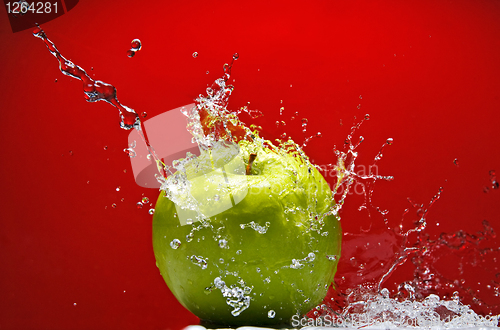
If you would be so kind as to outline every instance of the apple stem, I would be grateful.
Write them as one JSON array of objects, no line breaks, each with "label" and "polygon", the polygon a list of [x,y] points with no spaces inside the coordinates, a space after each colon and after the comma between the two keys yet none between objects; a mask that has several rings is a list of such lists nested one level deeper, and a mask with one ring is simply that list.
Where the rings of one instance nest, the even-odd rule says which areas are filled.
[{"label": "apple stem", "polygon": [[250,153],[249,159],[248,166],[247,164],[246,171],[246,175],[251,175],[251,168],[254,161],[257,155],[258,154],[253,153],[251,155]]}]

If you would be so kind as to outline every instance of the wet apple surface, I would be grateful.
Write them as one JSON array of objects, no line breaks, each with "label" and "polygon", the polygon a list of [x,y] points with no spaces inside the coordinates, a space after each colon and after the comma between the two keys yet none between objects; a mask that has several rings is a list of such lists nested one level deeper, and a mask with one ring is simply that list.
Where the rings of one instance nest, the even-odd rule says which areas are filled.
[{"label": "wet apple surface", "polygon": [[[182,304],[201,319],[202,323],[228,326],[243,325],[287,325],[295,313],[304,314],[321,302],[333,280],[340,254],[341,234],[340,223],[334,215],[321,216],[332,208],[333,201],[331,191],[321,174],[299,157],[259,147],[249,175],[243,174],[248,182],[247,187],[241,185],[230,191],[236,196],[238,189],[248,189],[247,196],[234,206],[208,219],[182,225],[176,211],[176,205],[162,193],[158,199],[153,222],[153,244],[158,267],[169,288]],[[242,141],[238,157],[248,160],[250,156],[249,143]],[[203,174],[203,180],[208,183],[216,173]],[[199,197],[206,193],[204,185],[200,185],[201,192],[192,192]]]}]

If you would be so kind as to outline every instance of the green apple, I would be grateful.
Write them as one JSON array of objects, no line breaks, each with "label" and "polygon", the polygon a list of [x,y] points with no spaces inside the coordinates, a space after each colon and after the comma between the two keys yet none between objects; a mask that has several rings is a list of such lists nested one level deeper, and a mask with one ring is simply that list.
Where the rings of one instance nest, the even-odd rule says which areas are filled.
[{"label": "green apple", "polygon": [[[247,141],[240,141],[235,159],[247,165],[249,173],[225,173],[225,183],[238,182],[221,189],[221,171],[203,171],[191,181],[190,195],[202,204],[206,200],[208,205],[202,213],[210,217],[186,221],[181,219],[182,209],[162,193],[157,200],[153,222],[153,246],[158,268],[166,283],[181,304],[200,318],[202,325],[209,326],[282,326],[290,325],[292,316],[296,314],[303,314],[320,304],[333,280],[340,254],[341,238],[341,228],[338,219],[334,215],[322,216],[332,208],[334,202],[330,188],[316,168],[297,152],[289,152],[273,146],[259,146]],[[213,211],[214,189],[219,193],[217,200],[230,200],[232,204],[218,213]],[[199,167],[201,160],[196,165],[189,163],[185,164],[186,173]],[[222,164],[228,164],[227,159]]]}]

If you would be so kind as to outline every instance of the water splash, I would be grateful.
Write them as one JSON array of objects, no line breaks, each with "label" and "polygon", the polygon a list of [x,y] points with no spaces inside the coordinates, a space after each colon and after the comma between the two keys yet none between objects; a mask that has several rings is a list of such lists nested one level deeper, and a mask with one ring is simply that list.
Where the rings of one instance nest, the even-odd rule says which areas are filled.
[{"label": "water splash", "polygon": [[54,43],[48,39],[44,31],[39,26],[33,33],[34,36],[43,40],[48,49],[54,57],[58,60],[60,69],[63,74],[82,81],[85,99],[89,102],[105,101],[111,104],[117,109],[118,109],[121,120],[120,127],[127,130],[139,127],[140,123],[139,117],[135,111],[119,102],[116,95],[116,89],[113,85],[97,80],[92,79],[81,67],[66,59],[57,49]]},{"label": "water splash", "polygon": [[[171,173],[169,167],[164,164],[146,138],[143,132],[142,125],[139,115],[133,109],[126,106],[118,101],[116,88],[112,85],[99,80],[92,79],[83,68],[66,59],[58,50],[56,46],[47,36],[43,29],[37,24],[37,28],[33,31],[33,35],[43,41],[50,52],[59,62],[59,68],[62,73],[68,76],[82,81],[84,94],[85,99],[90,102],[104,101],[112,105],[118,110],[120,119],[120,127],[126,130],[135,129],[139,132],[141,137],[147,148],[148,152],[155,161],[157,165],[158,173],[158,178],[165,178],[167,173]],[[139,39],[134,39],[132,42],[133,49],[140,50],[142,46]],[[129,148],[127,153],[132,157],[135,157],[135,152]]]},{"label": "water splash", "polygon": [[[376,213],[382,217],[386,229],[377,232],[369,231],[359,234],[348,233],[344,238],[347,245],[361,244],[374,251],[390,252],[390,256],[381,254],[379,258],[358,251],[357,256],[343,255],[344,265],[348,262],[350,268],[346,268],[337,282],[337,290],[331,290],[324,304],[313,312],[314,317],[334,316],[345,321],[347,325],[369,326],[388,322],[386,316],[391,315],[395,321],[390,324],[398,326],[408,321],[417,326],[427,326],[431,321],[442,327],[483,325],[495,327],[498,323],[498,316],[480,317],[458,299],[479,306],[485,314],[500,309],[498,302],[489,303],[481,300],[462,275],[466,275],[468,268],[486,264],[493,264],[492,268],[486,270],[486,289],[491,291],[494,297],[500,297],[500,271],[496,263],[500,248],[484,247],[483,243],[495,237],[495,233],[485,220],[483,231],[474,235],[462,232],[444,233],[437,239],[432,239],[426,233],[428,209],[441,197],[442,187],[426,206],[409,199],[412,208],[417,210],[418,219],[410,228],[402,221],[397,227],[391,227],[387,217],[388,211],[374,205],[372,199],[375,183],[380,180],[390,181],[395,178],[374,173],[359,174],[354,171],[358,147],[365,139],[360,135],[355,143],[354,136],[364,121],[369,120],[371,116],[367,115],[359,122],[354,124],[342,148],[333,150],[336,162],[327,165],[325,169],[335,172],[336,182],[332,189],[337,203],[325,214],[312,216],[316,220],[310,230],[321,231],[321,219],[331,214],[338,217],[347,195],[356,182],[362,182],[364,200],[360,208],[368,211],[369,217]],[[235,112],[227,111],[228,99],[235,87],[227,84],[231,74],[231,68],[239,54],[234,54],[231,64],[224,64],[224,76],[218,79],[206,90],[207,96],[199,95],[196,108],[186,110],[186,114],[190,119],[188,129],[202,149],[209,150],[220,147],[219,141],[237,142],[245,139],[259,146],[265,146],[279,153],[293,154],[304,160],[306,166],[314,166],[302,150],[313,137],[307,138],[301,146],[283,135],[278,147],[259,137],[257,130],[244,125],[237,116],[244,112],[254,119],[262,115],[258,110],[250,110],[246,106]],[[42,39],[50,52],[58,60],[60,69],[63,74],[82,81],[85,99],[90,102],[105,101],[119,110],[120,127],[127,130],[138,129],[150,153],[157,163],[159,173],[157,177],[170,199],[185,205],[193,204],[189,183],[183,175],[186,165],[195,158],[190,155],[172,165],[180,175],[165,176],[167,172],[172,174],[169,167],[163,164],[142,134],[141,121],[136,112],[118,101],[114,86],[92,78],[80,67],[63,57],[39,26],[33,33],[35,37]],[[250,305],[252,288],[242,285],[228,287],[220,276],[214,280],[214,285],[227,299],[227,304],[233,307],[232,315],[237,316]],[[398,293],[392,296],[384,286],[397,269],[410,260],[415,267],[413,280],[399,284]],[[438,265],[447,257],[459,253],[457,264],[461,278],[457,279],[446,274]],[[209,261],[200,256],[192,255],[189,260],[203,269],[209,266]],[[393,144],[393,138],[388,138],[374,158],[372,166],[381,160],[386,146]],[[315,259],[309,256],[303,259],[293,259],[290,268],[302,268],[306,262],[311,262]],[[264,235],[270,225],[263,226],[251,223],[247,226]],[[490,187],[495,190],[499,187],[495,171],[490,171]],[[192,241],[196,231],[207,224],[201,219],[202,225],[193,228],[186,238],[187,243]],[[173,250],[181,246],[180,240],[175,239],[169,243]],[[140,49],[140,43],[134,46],[134,40],[130,51],[134,52]],[[368,321],[361,323],[352,323],[364,317]],[[308,123],[302,119],[302,126],[305,132]],[[133,155],[134,149],[130,147],[127,154]],[[338,257],[326,255],[333,262]],[[299,117],[297,111],[290,120]],[[410,213],[410,207],[402,217]],[[435,293],[444,294],[442,299]],[[183,196],[184,200],[175,200]]]},{"label": "water splash", "polygon": [[[345,141],[345,152],[333,151],[339,156],[337,166],[330,166],[337,174],[337,187],[342,183],[348,188],[337,197],[341,206],[345,197],[345,191],[355,183],[362,183],[364,200],[358,210],[366,210],[372,221],[376,221],[375,215],[382,219],[384,226],[380,229],[371,228],[358,234],[345,232],[343,242],[343,254],[337,273],[336,290],[330,290],[322,308],[308,315],[314,318],[327,316],[336,320],[336,326],[359,327],[383,325],[392,327],[407,326],[421,327],[430,325],[448,328],[460,326],[497,326],[500,315],[491,315],[500,311],[500,304],[497,298],[484,301],[479,297],[479,292],[489,290],[489,297],[500,297],[499,289],[500,268],[495,261],[500,257],[500,248],[495,243],[496,234],[487,221],[483,220],[483,230],[473,234],[460,231],[453,233],[441,233],[437,239],[427,233],[428,217],[431,208],[443,194],[444,190],[441,186],[428,203],[418,203],[408,198],[411,207],[407,208],[396,226],[391,226],[388,217],[389,212],[373,204],[374,185],[379,180],[393,181],[393,176],[381,176],[376,173],[358,174],[351,170],[357,155],[356,149],[364,139],[361,135],[354,143],[354,134],[362,124],[363,120],[352,127],[351,132]],[[389,279],[405,264],[413,264],[413,279],[399,284],[392,295],[384,286],[389,283]],[[475,272],[481,264],[484,281],[490,282],[478,289],[479,284],[467,279],[467,273]],[[382,159],[385,147],[393,144],[393,139],[389,137],[374,158],[372,166]],[[409,224],[406,216],[416,214],[416,220]]]},{"label": "water splash", "polygon": [[242,287],[235,285],[231,285],[228,287],[221,277],[214,278],[214,283],[215,287],[221,291],[222,296],[226,298],[226,303],[234,309],[230,312],[234,316],[238,316],[246,309],[250,306],[251,299],[250,295],[252,288],[247,286],[242,283]]}]

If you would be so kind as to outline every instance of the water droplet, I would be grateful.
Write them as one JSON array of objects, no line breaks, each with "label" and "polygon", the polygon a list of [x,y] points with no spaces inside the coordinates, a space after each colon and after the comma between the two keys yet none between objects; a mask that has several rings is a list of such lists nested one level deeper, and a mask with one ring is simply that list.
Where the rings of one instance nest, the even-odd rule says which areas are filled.
[{"label": "water droplet", "polygon": [[383,288],[380,292],[380,294],[381,294],[383,298],[389,298],[389,290],[387,288]]},{"label": "water droplet", "polygon": [[198,53],[197,52],[193,52],[192,56],[193,58],[197,58],[198,57]]},{"label": "water droplet", "polygon": [[137,51],[141,50],[142,46],[142,44],[140,40],[138,39],[133,39],[131,43],[131,50],[136,51]]},{"label": "water droplet", "polygon": [[147,197],[143,197],[142,199],[142,203],[146,204],[149,203],[149,198]]},{"label": "water droplet", "polygon": [[209,73],[209,71],[206,71],[207,76]]},{"label": "water droplet", "polygon": [[365,114],[364,118],[365,120],[369,120],[370,119],[370,115],[369,114]]},{"label": "water droplet", "polygon": [[388,145],[392,145],[393,143],[393,138],[389,138],[386,140],[386,144]]},{"label": "water droplet", "polygon": [[220,239],[218,243],[220,248],[226,248],[227,246],[227,240],[223,239]]},{"label": "water droplet", "polygon": [[170,243],[171,248],[174,249],[178,249],[180,247],[181,243],[182,242],[178,239],[173,239]]},{"label": "water droplet", "polygon": [[128,149],[123,149],[123,150],[125,153],[126,154],[131,158],[135,158],[136,156],[136,152],[131,148],[126,148]]},{"label": "water droplet", "polygon": [[107,150],[108,148],[108,146],[104,146],[104,148],[102,149]]},{"label": "water droplet", "polygon": [[459,166],[459,162],[457,158],[456,157],[453,161],[454,165],[456,165],[458,167]]},{"label": "water droplet", "polygon": [[136,206],[138,209],[142,209],[143,205],[141,202],[138,202],[136,205]]},{"label": "water droplet", "polygon": [[111,206],[113,207],[111,208],[116,208],[117,206],[116,202],[115,204],[114,202]]},{"label": "water droplet", "polygon": [[223,264],[224,263],[224,259],[222,258],[220,258],[219,261],[219,263]]},{"label": "water droplet", "polygon": [[135,56],[135,51],[131,49],[129,49],[126,54],[127,54],[128,57],[131,58]]},{"label": "water droplet", "polygon": [[219,195],[214,195],[214,199],[215,201],[219,201],[220,197]]},{"label": "water droplet", "polygon": [[362,99],[362,95],[359,95],[359,99]]},{"label": "water droplet", "polygon": [[497,180],[496,175],[496,171],[494,170],[490,170],[489,173],[490,177],[491,187],[493,189],[498,189],[500,185],[498,181]]},{"label": "water droplet", "polygon": [[190,258],[191,262],[192,262],[196,265],[202,268],[202,269],[206,269],[208,265],[208,259],[203,259],[203,257],[194,255],[193,254]]},{"label": "water droplet", "polygon": [[269,310],[268,314],[268,318],[274,318],[276,314],[274,310]]},{"label": "water droplet", "polygon": [[242,251],[243,250],[237,250],[236,253],[237,255],[241,255]]},{"label": "water droplet", "polygon": [[357,107],[357,109],[360,109],[361,108],[361,104],[358,104]]},{"label": "water droplet", "polygon": [[142,112],[141,115],[144,119],[145,118],[147,117],[147,113],[146,112]]},{"label": "water droplet", "polygon": [[286,108],[282,107],[280,109],[280,115],[282,115],[285,109]]},{"label": "water droplet", "polygon": [[151,215],[153,215],[155,212],[155,210],[156,209],[152,208],[147,212]]},{"label": "water droplet", "polygon": [[117,186],[116,189],[117,192],[121,190],[121,186]]},{"label": "water droplet", "polygon": [[73,306],[76,306],[77,305],[76,301],[74,304],[73,302]]},{"label": "water droplet", "polygon": [[233,56],[233,60],[237,60],[239,58],[239,54],[238,53],[234,53]]},{"label": "water droplet", "polygon": [[214,287],[214,285],[213,285],[209,287],[207,287],[204,289],[204,293],[207,295],[211,293],[213,291]]},{"label": "water droplet", "polygon": [[57,77],[54,82],[57,83],[58,81]]}]

